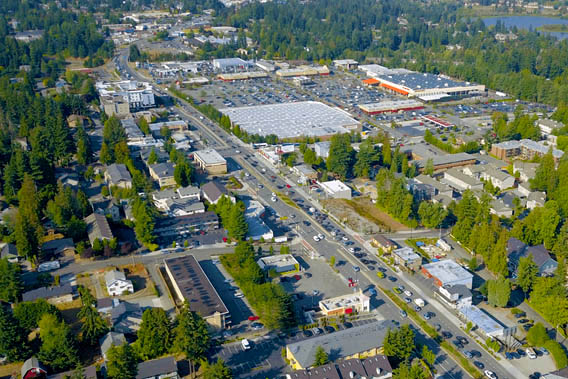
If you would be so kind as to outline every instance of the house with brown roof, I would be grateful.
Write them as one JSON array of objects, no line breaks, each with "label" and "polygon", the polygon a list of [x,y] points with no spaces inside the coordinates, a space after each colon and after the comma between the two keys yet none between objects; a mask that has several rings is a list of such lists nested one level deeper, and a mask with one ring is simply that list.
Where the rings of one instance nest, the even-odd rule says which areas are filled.
[{"label": "house with brown roof", "polygon": [[380,234],[376,234],[371,237],[370,244],[373,246],[383,250],[383,252],[387,254],[392,252],[392,251],[398,247],[398,245],[393,241]]}]

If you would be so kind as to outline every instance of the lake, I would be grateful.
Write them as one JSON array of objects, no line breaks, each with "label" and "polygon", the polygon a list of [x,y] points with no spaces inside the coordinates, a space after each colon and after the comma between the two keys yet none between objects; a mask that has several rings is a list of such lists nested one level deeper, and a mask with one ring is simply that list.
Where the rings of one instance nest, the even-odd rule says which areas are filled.
[{"label": "lake", "polygon": [[[531,29],[536,30],[539,26],[554,24],[563,24],[568,25],[568,20],[564,19],[538,16],[505,16],[503,17],[492,17],[484,18],[483,21],[486,26],[491,26],[496,24],[497,20],[500,20],[508,28],[515,26],[519,29]],[[560,39],[564,39],[568,38],[568,32],[540,32],[554,36]]]}]

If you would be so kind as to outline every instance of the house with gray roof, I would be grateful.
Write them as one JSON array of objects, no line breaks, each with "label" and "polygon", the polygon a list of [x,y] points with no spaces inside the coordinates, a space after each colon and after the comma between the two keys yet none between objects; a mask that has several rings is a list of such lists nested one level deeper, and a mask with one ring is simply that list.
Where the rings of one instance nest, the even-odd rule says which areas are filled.
[{"label": "house with gray roof", "polygon": [[174,173],[175,167],[171,162],[160,163],[152,164],[148,166],[150,175],[154,180],[158,182],[158,183],[161,188],[171,186],[175,186],[176,182],[174,177]]},{"label": "house with gray roof", "polygon": [[142,316],[143,312],[140,306],[135,303],[122,302],[110,310],[112,331],[127,334],[134,334],[139,330],[142,322]]},{"label": "house with gray roof", "polygon": [[[224,195],[229,196],[227,189],[220,183],[216,181],[210,181],[202,186],[201,189],[203,196],[208,202],[212,204],[216,204],[220,198]],[[234,197],[232,200],[234,201]]]},{"label": "house with gray roof", "polygon": [[5,243],[0,249],[0,259],[4,259],[5,258],[11,263],[17,263],[19,259],[18,251],[16,245],[9,243]]},{"label": "house with gray roof", "polygon": [[336,366],[335,363],[328,363],[328,364],[312,368],[293,371],[292,373],[286,374],[286,379],[341,379]]},{"label": "house with gray roof", "polygon": [[115,164],[108,165],[104,175],[105,180],[109,186],[114,186],[127,189],[132,187],[132,178],[125,164]]},{"label": "house with gray roof", "polygon": [[112,346],[120,346],[126,343],[126,339],[123,333],[109,332],[99,340],[102,355],[105,360],[107,359],[107,353]]},{"label": "house with gray roof", "polygon": [[125,274],[121,271],[114,270],[106,272],[105,277],[105,284],[108,292],[110,296],[114,296],[121,295],[126,292],[129,293],[133,293],[134,291],[133,284],[131,280],[127,280]]},{"label": "house with gray roof", "polygon": [[93,213],[85,218],[85,222],[87,225],[87,231],[91,246],[96,239],[103,240],[112,240],[114,237],[106,216],[97,213]]},{"label": "house with gray roof", "polygon": [[47,373],[47,370],[43,364],[35,357],[31,357],[25,361],[20,370],[21,376],[22,379],[39,378],[45,377]]},{"label": "house with gray roof", "polygon": [[138,364],[138,371],[136,379],[179,379],[176,360],[173,356],[168,356],[161,358],[142,362]]},{"label": "house with gray roof", "polygon": [[45,257],[49,257],[51,258],[63,254],[68,251],[74,253],[75,249],[75,245],[72,238],[64,238],[60,239],[57,239],[46,242],[41,246],[42,254]]},{"label": "house with gray roof", "polygon": [[32,302],[39,299],[44,299],[53,304],[64,303],[73,301],[73,287],[69,284],[64,284],[64,285],[48,287],[43,287],[28,291],[22,294],[22,300],[25,302]]},{"label": "house with gray roof", "polygon": [[539,275],[544,276],[552,275],[557,268],[558,264],[550,255],[548,251],[543,245],[529,246],[516,238],[512,237],[507,241],[508,268],[514,278],[516,278],[520,258],[531,256],[534,262],[537,266],[539,270]]}]

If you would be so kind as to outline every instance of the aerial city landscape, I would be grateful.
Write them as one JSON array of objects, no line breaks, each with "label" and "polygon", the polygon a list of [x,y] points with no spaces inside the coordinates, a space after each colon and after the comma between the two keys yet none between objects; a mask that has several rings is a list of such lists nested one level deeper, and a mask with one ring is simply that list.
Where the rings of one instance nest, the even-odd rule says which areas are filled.
[{"label": "aerial city landscape", "polygon": [[0,378],[217,379],[365,379],[568,378],[568,153],[568,5],[567,1],[300,0],[1,0],[0,9]]}]

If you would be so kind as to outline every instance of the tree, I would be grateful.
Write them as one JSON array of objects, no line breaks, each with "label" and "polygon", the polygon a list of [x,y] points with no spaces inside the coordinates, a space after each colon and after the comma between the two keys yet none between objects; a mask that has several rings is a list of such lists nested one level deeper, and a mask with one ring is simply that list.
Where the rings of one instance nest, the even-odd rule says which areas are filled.
[{"label": "tree", "polygon": [[428,228],[437,228],[444,220],[447,217],[448,213],[440,203],[431,203],[422,201],[419,207],[418,213],[421,219],[423,225]]},{"label": "tree", "polygon": [[143,313],[141,326],[137,334],[138,338],[134,346],[139,357],[143,360],[153,359],[165,354],[168,350],[171,344],[172,335],[170,322],[166,313],[162,308],[148,308]]},{"label": "tree", "polygon": [[147,120],[143,117],[141,117],[138,122],[138,125],[141,131],[146,135],[150,135],[151,133],[151,131]]},{"label": "tree", "polygon": [[517,277],[516,282],[527,295],[532,288],[539,273],[539,270],[533,259],[532,254],[528,255],[530,256],[520,258],[518,267],[517,272]]},{"label": "tree", "polygon": [[245,218],[244,213],[244,206],[241,202],[237,202],[239,203],[233,205],[230,211],[228,226],[229,236],[237,240],[243,240],[246,236],[248,232],[248,225]]},{"label": "tree", "polygon": [[398,368],[394,369],[392,374],[392,378],[397,379],[426,379],[431,376],[425,371],[425,369],[418,364],[413,364],[411,365],[407,362],[403,362],[405,363],[400,364]]},{"label": "tree", "polygon": [[21,327],[18,321],[14,317],[10,310],[5,307],[0,305],[0,354],[6,357],[10,362],[17,361],[22,361],[28,358],[31,353],[28,344],[26,331]]},{"label": "tree", "polygon": [[202,372],[201,378],[206,379],[232,379],[233,377],[230,368],[226,366],[222,359],[218,359],[215,363],[211,364],[207,361],[203,361],[201,366]]},{"label": "tree", "polygon": [[498,278],[500,279],[494,280],[488,280],[488,300],[489,304],[499,307],[505,307],[508,303],[510,296],[511,292],[511,288],[510,281],[502,277]]},{"label": "tree", "polygon": [[177,353],[184,353],[193,365],[193,363],[206,358],[206,354],[209,349],[211,340],[206,322],[196,313],[191,311],[188,303],[186,300],[179,315],[177,316],[174,331],[173,351]]},{"label": "tree", "polygon": [[43,234],[43,229],[40,221],[39,212],[39,202],[35,184],[31,176],[25,174],[21,189],[18,193],[19,204],[14,231],[14,236],[16,240],[16,244],[19,254],[26,257],[32,261],[36,260],[39,249],[39,244]]},{"label": "tree", "polygon": [[427,345],[423,345],[421,354],[423,359],[427,362],[430,367],[433,367],[434,363],[436,359],[436,355],[433,351],[429,349]]},{"label": "tree", "polygon": [[285,160],[286,164],[288,167],[292,167],[294,166],[296,162],[296,158],[297,158],[295,153],[291,153],[289,154],[288,154]]},{"label": "tree", "polygon": [[101,316],[95,306],[96,300],[89,290],[85,287],[79,287],[79,292],[81,297],[82,307],[78,315],[81,321],[81,339],[90,345],[95,345],[101,336],[105,334],[108,330],[106,323]]},{"label": "tree", "polygon": [[424,169],[424,174],[432,176],[434,173],[434,165],[433,158],[428,158]]},{"label": "tree", "polygon": [[153,234],[154,226],[155,211],[147,200],[137,197],[133,202],[132,210],[135,221],[135,225],[134,229],[138,240],[148,247],[154,247],[153,244],[155,237]]},{"label": "tree", "polygon": [[329,362],[329,358],[327,353],[323,348],[322,346],[318,346],[316,349],[315,354],[315,358],[314,362],[312,366],[316,367],[324,365],[328,363]]},{"label": "tree", "polygon": [[76,366],[79,362],[71,331],[64,321],[59,321],[56,316],[49,314],[44,314],[41,318],[39,322],[41,345],[38,357],[42,362],[50,367],[55,371],[62,371]]},{"label": "tree", "polygon": [[384,354],[398,362],[401,362],[409,358],[415,347],[414,336],[414,332],[408,325],[404,325],[397,330],[389,330],[383,341]]},{"label": "tree", "polygon": [[92,156],[92,152],[91,147],[88,136],[83,127],[84,126],[80,126],[77,131],[76,152],[77,162],[83,165],[88,164],[91,160]]},{"label": "tree", "polygon": [[336,258],[335,256],[331,256],[330,259],[329,263],[331,267],[334,267],[336,263]]},{"label": "tree", "polygon": [[350,136],[347,134],[341,134],[343,135],[335,134],[331,139],[329,154],[326,164],[328,171],[334,172],[336,174],[343,180],[351,175],[351,171],[353,163],[353,158],[354,152],[351,146]]},{"label": "tree", "polygon": [[307,148],[303,154],[303,157],[304,163],[308,165],[312,165],[316,163],[317,159],[316,153],[312,150],[308,148]]},{"label": "tree", "polygon": [[154,148],[153,147],[148,157],[147,164],[150,165],[157,163],[158,157],[156,152]]},{"label": "tree", "polygon": [[120,346],[111,346],[107,353],[107,377],[110,379],[131,379],[136,377],[138,371],[137,368],[137,361],[135,353],[132,347],[129,344],[125,343]]},{"label": "tree", "polygon": [[23,286],[21,281],[20,274],[21,270],[19,264],[10,263],[7,258],[0,259],[0,300],[11,303],[17,302],[22,291]]},{"label": "tree", "polygon": [[477,259],[475,256],[471,258],[468,263],[468,267],[470,271],[474,272],[477,270],[478,264]]},{"label": "tree", "polygon": [[178,161],[174,169],[174,177],[176,184],[180,186],[185,187],[191,184],[191,181],[193,173],[193,169],[190,163],[184,158]]},{"label": "tree", "polygon": [[101,163],[106,165],[112,163],[113,161],[113,157],[108,145],[106,142],[103,142],[101,148],[100,152],[99,159]]},{"label": "tree", "polygon": [[538,322],[532,326],[529,330],[526,337],[527,342],[532,346],[536,346],[537,347],[542,346],[551,338],[548,334],[546,329],[542,323]]},{"label": "tree", "polygon": [[21,302],[16,305],[14,309],[14,315],[22,327],[28,332],[29,332],[38,327],[39,322],[43,315],[48,314],[54,315],[56,317],[60,317],[59,310],[53,305],[49,303],[44,299],[39,299],[34,302]]}]

